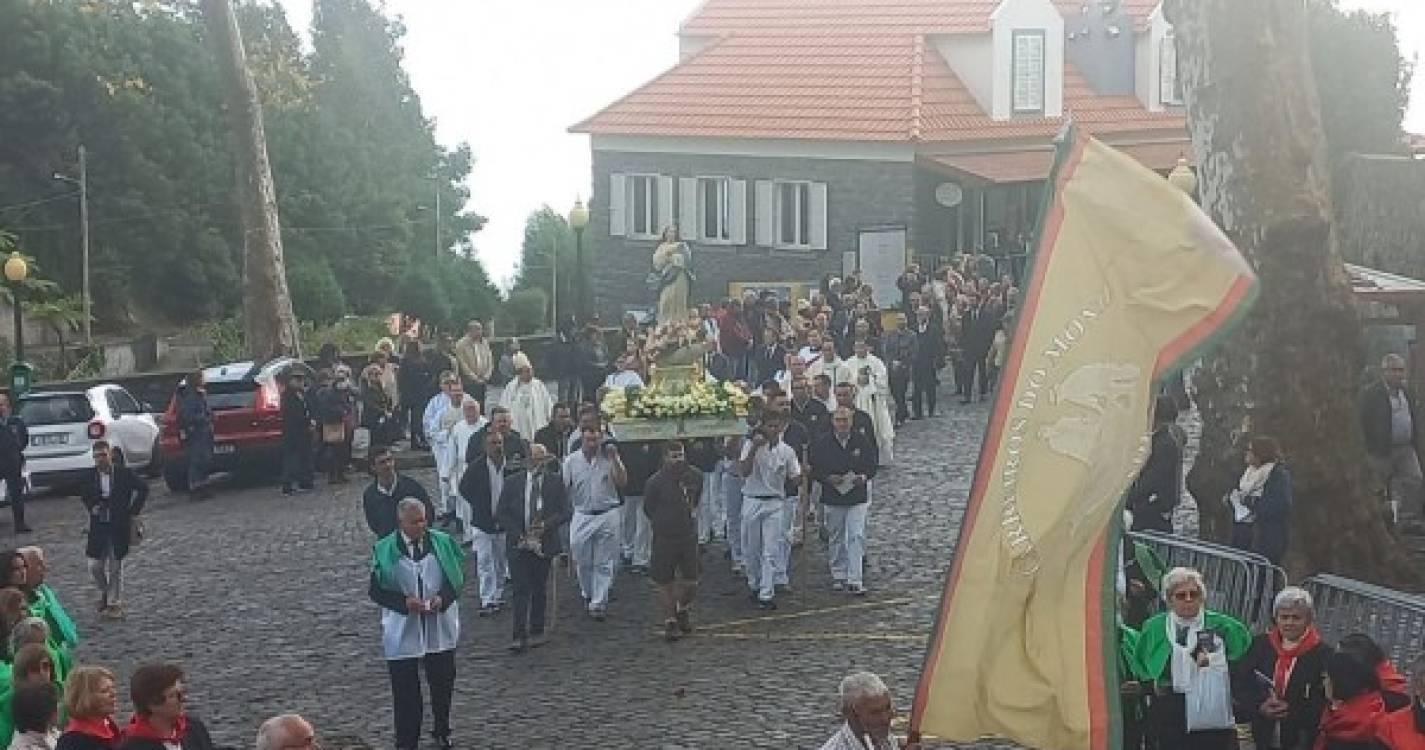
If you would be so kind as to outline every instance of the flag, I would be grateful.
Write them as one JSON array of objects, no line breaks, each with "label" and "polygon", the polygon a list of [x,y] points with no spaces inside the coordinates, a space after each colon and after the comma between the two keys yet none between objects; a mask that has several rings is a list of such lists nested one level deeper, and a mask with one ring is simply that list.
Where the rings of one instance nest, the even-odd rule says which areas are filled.
[{"label": "flag", "polygon": [[1197,356],[1255,297],[1257,278],[1237,250],[1188,196],[1126,154],[1071,133],[1062,138],[1026,292],[984,440],[956,550],[916,693],[911,720],[911,732],[962,742],[993,735],[1045,750],[1102,750],[1119,745],[1113,578],[1121,499],[1148,454],[1154,384]]}]

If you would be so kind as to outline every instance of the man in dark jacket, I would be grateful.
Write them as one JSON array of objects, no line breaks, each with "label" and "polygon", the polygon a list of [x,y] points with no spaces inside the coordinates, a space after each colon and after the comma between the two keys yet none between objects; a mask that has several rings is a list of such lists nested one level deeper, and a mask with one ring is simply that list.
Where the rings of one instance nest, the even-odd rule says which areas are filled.
[{"label": "man in dark jacket", "polygon": [[299,371],[291,371],[287,375],[281,401],[283,474],[282,495],[292,495],[294,483],[304,491],[313,489],[313,430],[315,423],[309,407],[304,374]]},{"label": "man in dark jacket", "polygon": [[498,429],[488,429],[474,434],[471,439],[481,439],[483,444],[480,454],[468,462],[459,486],[461,497],[471,506],[471,524],[475,530],[475,548],[481,600],[480,616],[487,617],[499,611],[503,604],[503,591],[508,570],[505,533],[497,518],[497,504],[503,491],[507,468],[514,469],[514,463],[507,460],[506,450],[508,443],[504,432]]},{"label": "man in dark jacket", "polygon": [[394,456],[389,448],[383,447],[374,451],[372,461],[376,476],[374,480],[363,492],[363,511],[370,530],[378,539],[394,533],[398,527],[397,506],[401,499],[408,498],[417,498],[427,507],[427,518],[435,518],[435,510],[427,491],[417,480],[397,473]]},{"label": "man in dark jacket", "polygon": [[1171,397],[1159,396],[1155,403],[1154,417],[1155,427],[1151,440],[1151,453],[1129,490],[1126,505],[1133,515],[1132,531],[1152,531],[1169,534],[1173,533],[1172,514],[1180,499],[1182,460],[1182,447],[1174,436],[1171,428],[1175,424],[1177,415],[1176,405]]},{"label": "man in dark jacket", "polygon": [[124,466],[114,463],[110,445],[104,439],[94,442],[92,452],[95,468],[86,478],[81,490],[81,500],[89,514],[89,526],[85,550],[91,573],[100,590],[99,612],[105,617],[120,617],[123,612],[122,590],[123,562],[130,548],[132,521],[142,512],[149,493],[149,487],[136,473]]},{"label": "man in dark jacket", "polygon": [[561,463],[570,451],[570,443],[574,430],[570,404],[562,401],[552,406],[550,422],[536,431],[531,446],[531,453],[535,444],[542,445],[546,448],[548,455]]},{"label": "man in dark jacket", "polygon": [[935,417],[938,389],[938,371],[943,366],[945,355],[945,341],[943,328],[939,322],[939,316],[933,315],[930,307],[922,305],[917,311],[914,332],[916,340],[915,354],[912,365],[913,403],[913,414],[915,419],[920,419],[924,414]]},{"label": "man in dark jacket", "polygon": [[0,480],[5,481],[7,497],[11,504],[15,533],[28,533],[32,530],[25,524],[23,475],[24,457],[23,452],[29,442],[26,424],[21,418],[14,414],[13,407],[8,394],[0,394],[0,438]]},{"label": "man in dark jacket", "polygon": [[662,467],[649,479],[644,489],[643,513],[648,517],[652,531],[652,548],[649,575],[657,587],[666,640],[673,641],[692,631],[690,613],[696,594],[699,571],[699,554],[697,536],[697,513],[703,487],[703,472],[686,462],[685,446],[680,442],[674,441],[665,445]]},{"label": "man in dark jacket", "polygon": [[185,448],[188,467],[187,476],[190,498],[199,499],[208,495],[206,485],[213,449],[214,440],[212,411],[207,401],[203,370],[197,370],[188,377],[186,385],[181,392],[177,406],[177,417],[180,439]]},{"label": "man in dark jacket", "polygon": [[811,445],[811,476],[821,486],[821,501],[825,508],[829,537],[828,554],[833,582],[833,591],[847,591],[858,596],[866,594],[863,579],[865,527],[869,503],[868,483],[876,474],[879,460],[877,443],[853,430],[853,410],[844,406],[838,408],[832,418],[833,431]]},{"label": "man in dark jacket", "polygon": [[1404,501],[1410,503],[1410,507],[1417,507],[1421,499],[1422,473],[1418,455],[1417,413],[1414,400],[1407,387],[1405,359],[1398,355],[1389,353],[1381,363],[1382,378],[1365,388],[1360,398],[1360,419],[1370,462],[1385,486],[1392,519],[1398,521],[1400,504]]},{"label": "man in dark jacket", "polygon": [[511,475],[503,485],[496,513],[496,522],[505,530],[507,558],[512,579],[513,621],[513,652],[522,653],[532,646],[545,644],[546,589],[550,573],[550,561],[561,552],[560,530],[572,516],[558,468],[544,444],[537,442],[531,446],[529,468]]},{"label": "man in dark jacket", "polygon": [[789,415],[791,419],[805,427],[811,439],[814,440],[831,431],[830,413],[823,402],[813,397],[810,383],[805,376],[793,378],[791,382],[791,399],[789,407]]},{"label": "man in dark jacket", "polygon": [[[907,399],[912,376],[912,367],[915,362],[918,342],[916,334],[910,330],[906,313],[902,312],[896,315],[896,327],[882,338],[881,357],[887,368],[891,394],[895,403],[894,424],[899,428],[910,416]],[[921,413],[917,409],[917,417]]]}]

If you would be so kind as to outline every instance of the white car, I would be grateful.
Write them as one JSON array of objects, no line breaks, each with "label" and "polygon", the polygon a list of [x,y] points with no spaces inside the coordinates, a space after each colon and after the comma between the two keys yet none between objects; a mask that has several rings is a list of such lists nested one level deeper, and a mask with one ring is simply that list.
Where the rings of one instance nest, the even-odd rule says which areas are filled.
[{"label": "white car", "polygon": [[102,439],[121,449],[127,466],[136,470],[146,470],[151,476],[158,470],[161,457],[159,450],[159,426],[147,407],[119,385],[105,384],[79,391],[30,392],[19,399],[16,413],[27,425],[29,443],[24,452],[30,483],[34,487],[72,488],[93,465],[92,446],[95,441]]}]

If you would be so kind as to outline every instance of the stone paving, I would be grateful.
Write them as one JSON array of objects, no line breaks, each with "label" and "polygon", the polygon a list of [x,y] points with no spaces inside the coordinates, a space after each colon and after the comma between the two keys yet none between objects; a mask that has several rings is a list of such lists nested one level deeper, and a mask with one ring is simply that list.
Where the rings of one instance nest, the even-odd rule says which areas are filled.
[{"label": "stone paving", "polygon": [[[952,404],[940,417],[909,423],[897,438],[897,464],[877,480],[868,532],[868,598],[854,599],[830,591],[824,552],[813,537],[794,563],[793,590],[775,613],[758,613],[728,569],[720,543],[707,549],[695,636],[670,646],[658,637],[648,581],[621,573],[607,623],[596,623],[583,616],[574,581],[558,570],[559,613],[549,645],[518,658],[507,654],[510,614],[484,619],[465,607],[453,717],[457,745],[464,747],[704,748],[731,745],[760,748],[816,747],[836,728],[835,695],[838,679],[856,668],[877,671],[887,679],[901,708],[908,708],[977,458],[987,407]],[[52,497],[33,503],[34,536],[24,539],[48,549],[53,583],[83,629],[77,661],[113,667],[124,683],[136,663],[170,659],[186,666],[194,713],[206,720],[221,746],[247,747],[263,717],[292,710],[306,715],[333,744],[391,746],[391,696],[379,648],[378,613],[366,596],[370,538],[360,512],[360,482],[285,499],[270,487],[229,487],[205,503],[168,495],[157,482],[146,518],[150,537],[129,559],[126,572],[129,615],[123,622],[98,622],[82,554],[84,515],[77,499]]]}]

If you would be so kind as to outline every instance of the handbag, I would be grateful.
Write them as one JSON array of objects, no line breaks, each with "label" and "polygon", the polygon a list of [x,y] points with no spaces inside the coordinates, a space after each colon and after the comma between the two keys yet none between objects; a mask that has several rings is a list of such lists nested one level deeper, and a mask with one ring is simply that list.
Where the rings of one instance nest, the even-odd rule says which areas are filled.
[{"label": "handbag", "polygon": [[1186,728],[1188,732],[1223,730],[1233,728],[1234,724],[1231,695],[1229,667],[1222,642],[1214,636],[1218,646],[1208,655],[1208,666],[1194,669],[1185,698]]},{"label": "handbag", "polygon": [[322,437],[323,443],[330,445],[336,445],[344,443],[346,438],[346,429],[344,423],[337,422],[335,423],[323,423],[322,428]]},{"label": "handbag", "polygon": [[132,548],[139,546],[146,536],[146,531],[144,522],[142,518],[135,517],[130,520],[129,537],[129,546]]}]

